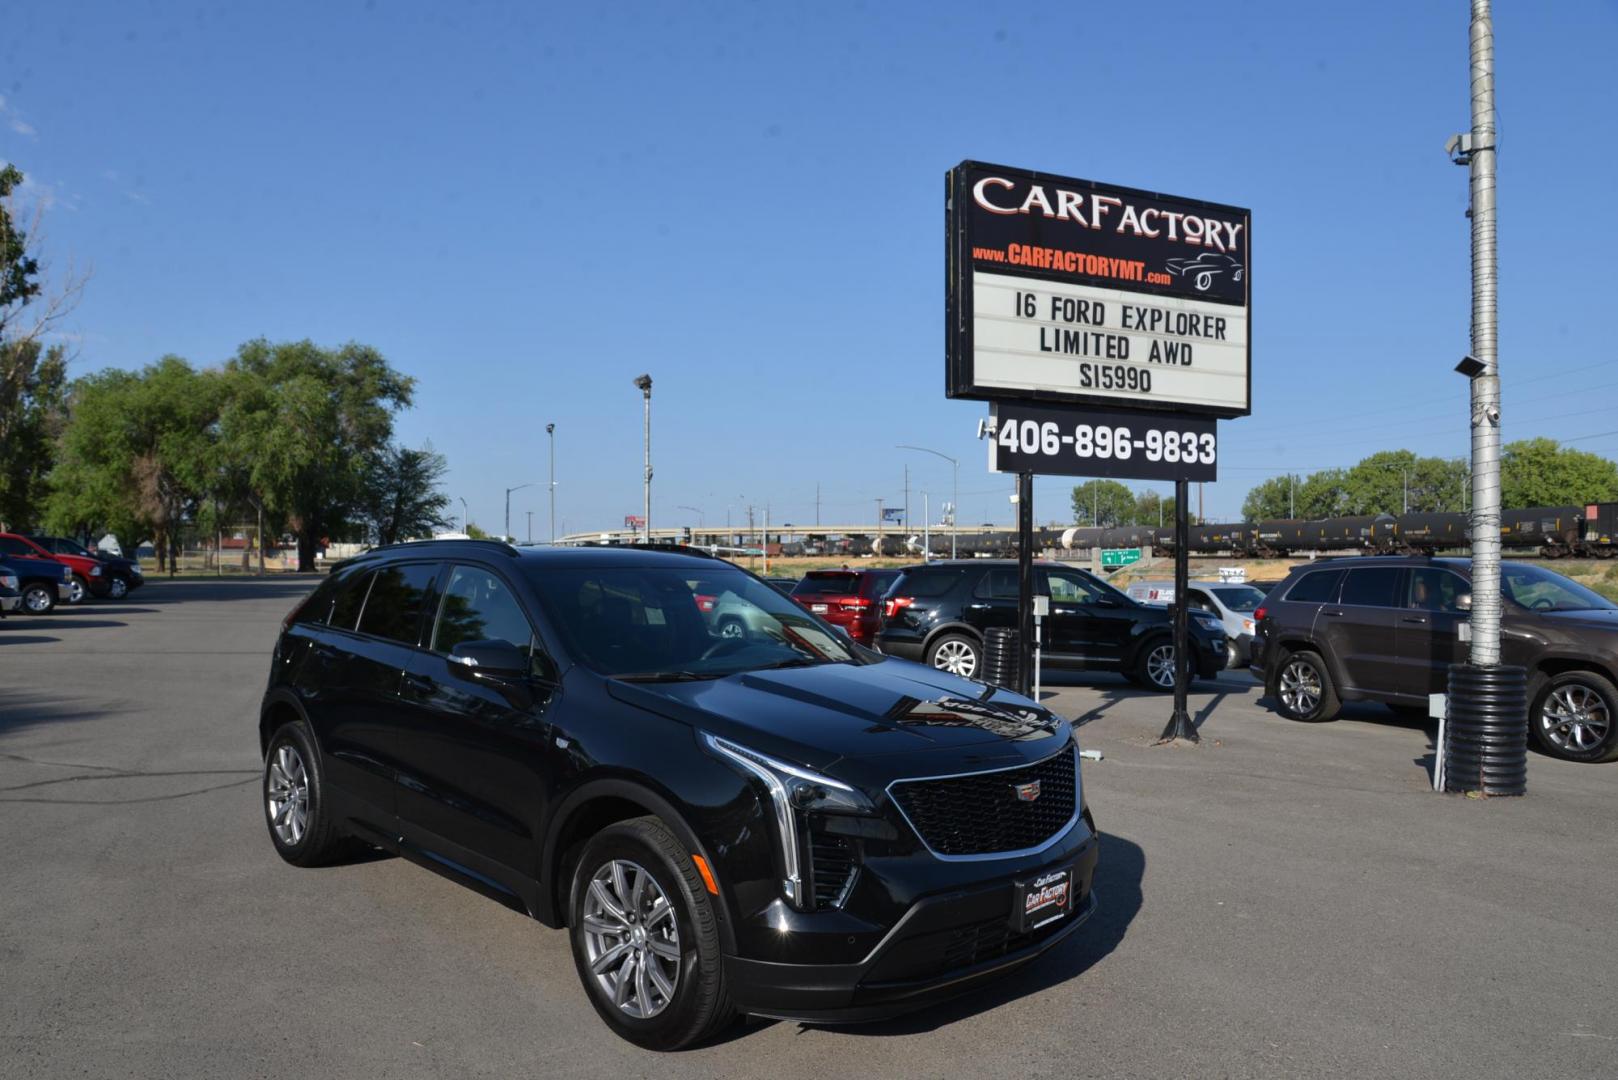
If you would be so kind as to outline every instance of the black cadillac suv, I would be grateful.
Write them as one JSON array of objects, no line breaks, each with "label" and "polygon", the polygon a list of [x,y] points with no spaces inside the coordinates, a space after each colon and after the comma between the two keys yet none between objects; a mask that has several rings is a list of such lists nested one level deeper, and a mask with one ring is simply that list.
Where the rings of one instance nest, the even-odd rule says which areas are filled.
[{"label": "black cadillac suv", "polygon": [[[595,1009],[618,1034],[648,1048],[674,1049],[705,1037],[739,1012],[812,1021],[854,1021],[924,1005],[1027,962],[1074,932],[1095,908],[1090,886],[1099,851],[1069,723],[1023,697],[864,649],[754,576],[711,556],[631,547],[518,549],[487,540],[394,545],[347,561],[287,616],[274,651],[259,727],[265,812],[275,849],[296,866],[331,862],[357,841],[393,851],[552,926],[568,928],[579,976]],[[705,618],[700,599],[726,594],[748,610],[742,633],[721,633]]]},{"label": "black cadillac suv", "polygon": [[[886,594],[875,646],[883,652],[970,677],[982,671],[984,632],[993,627],[1017,628],[1019,615],[1018,571],[1015,560],[948,560],[906,568]],[[1050,597],[1050,615],[1043,628],[1042,664],[1053,669],[1120,672],[1143,687],[1165,691],[1173,689],[1172,611],[1167,607],[1142,604],[1088,572],[1056,563],[1035,563],[1035,594]],[[1227,637],[1217,614],[1192,608],[1189,617],[1193,677],[1214,678],[1227,661]]]},{"label": "black cadillac suv", "polygon": [[[1283,715],[1306,722],[1335,720],[1342,700],[1372,700],[1425,716],[1429,694],[1446,692],[1450,664],[1467,662],[1471,600],[1470,560],[1421,557],[1323,560],[1294,569],[1257,610],[1252,672],[1263,683]],[[1529,673],[1529,730],[1536,743],[1549,754],[1569,760],[1593,762],[1618,760],[1618,605],[1559,574],[1531,564],[1507,560],[1502,563],[1501,662],[1524,667]]]}]

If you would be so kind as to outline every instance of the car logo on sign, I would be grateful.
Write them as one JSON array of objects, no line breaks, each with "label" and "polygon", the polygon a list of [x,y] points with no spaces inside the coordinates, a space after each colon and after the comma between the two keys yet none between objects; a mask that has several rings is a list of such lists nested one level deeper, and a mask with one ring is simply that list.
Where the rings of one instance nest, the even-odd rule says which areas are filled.
[{"label": "car logo on sign", "polygon": [[1011,785],[1014,796],[1018,801],[1033,802],[1039,797],[1041,789],[1041,782],[1037,780],[1029,783]]}]

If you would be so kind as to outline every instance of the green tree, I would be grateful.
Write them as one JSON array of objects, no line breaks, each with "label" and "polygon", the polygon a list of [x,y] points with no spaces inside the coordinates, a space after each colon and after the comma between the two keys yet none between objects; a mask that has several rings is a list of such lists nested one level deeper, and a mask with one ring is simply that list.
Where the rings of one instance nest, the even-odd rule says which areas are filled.
[{"label": "green tree", "polygon": [[1136,499],[1125,484],[1110,480],[1090,480],[1073,488],[1072,505],[1075,522],[1080,525],[1098,525],[1106,527],[1130,522],[1135,513]]},{"label": "green tree", "polygon": [[1347,471],[1340,469],[1326,469],[1311,474],[1303,480],[1298,489],[1295,504],[1297,519],[1316,520],[1348,514]]},{"label": "green tree", "polygon": [[43,350],[38,340],[0,341],[0,449],[0,524],[9,527],[37,526],[41,523],[49,490],[47,479],[55,458],[55,444],[65,420],[67,356],[59,344]]},{"label": "green tree", "polygon": [[1283,476],[1270,478],[1251,489],[1243,501],[1242,512],[1244,520],[1251,522],[1291,518],[1294,514],[1294,508],[1302,479],[1293,473]]},{"label": "green tree", "polygon": [[297,533],[299,570],[313,570],[319,540],[347,532],[361,524],[368,471],[374,459],[390,443],[394,412],[410,405],[414,380],[395,372],[376,349],[353,342],[330,350],[306,341],[273,344],[261,339],[244,344],[225,369],[232,391],[221,421],[224,460],[239,476],[240,487],[251,492]]},{"label": "green tree", "polygon": [[67,425],[63,429],[47,516],[51,527],[86,534],[103,527],[134,543],[149,534],[154,538],[160,567],[173,568],[172,557],[179,547],[180,531],[215,487],[217,423],[226,387],[218,372],[199,372],[179,357],[167,356],[137,373],[109,369],[76,381],[70,393]]},{"label": "green tree", "polygon": [[428,447],[419,450],[391,445],[373,456],[365,474],[360,502],[360,515],[373,541],[378,544],[389,544],[412,538],[428,536],[450,524],[447,512],[450,500],[440,486],[448,468],[445,458]]},{"label": "green tree", "polygon": [[1502,506],[1509,508],[1569,505],[1618,500],[1618,465],[1596,454],[1562,447],[1553,439],[1535,438],[1511,443],[1503,447],[1501,461]]},{"label": "green tree", "polygon": [[17,317],[23,308],[41,294],[38,260],[29,253],[26,234],[15,226],[13,193],[22,184],[24,176],[15,166],[7,164],[0,168],[0,342],[15,338]]},{"label": "green tree", "polygon": [[492,538],[489,533],[474,522],[467,522],[465,528],[465,532],[468,537],[472,539],[483,540]]}]

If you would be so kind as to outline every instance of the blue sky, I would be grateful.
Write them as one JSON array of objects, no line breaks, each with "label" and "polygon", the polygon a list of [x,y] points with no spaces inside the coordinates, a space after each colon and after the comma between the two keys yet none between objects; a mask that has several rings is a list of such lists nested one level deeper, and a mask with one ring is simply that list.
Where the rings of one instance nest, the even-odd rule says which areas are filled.
[{"label": "blue sky", "polygon": [[[486,528],[499,529],[505,486],[542,482],[512,497],[514,532],[547,534],[545,422],[557,422],[558,527],[608,528],[641,508],[639,373],[654,375],[654,524],[717,522],[769,503],[772,522],[812,522],[818,483],[823,521],[874,517],[874,499],[900,500],[908,462],[918,523],[921,491],[948,498],[949,465],[893,446],[918,442],[961,458],[962,521],[1009,521],[1011,478],[988,474],[974,426],[986,407],[943,398],[943,172],[968,157],[1252,207],[1254,415],[1222,425],[1221,480],[1204,491],[1209,518],[1235,516],[1247,489],[1269,474],[1351,463],[1380,448],[1466,453],[1465,384],[1450,368],[1470,347],[1466,172],[1446,162],[1444,139],[1467,126],[1467,4],[685,4],[677,5],[379,3],[165,5],[22,3],[10,9],[0,52],[0,155],[30,174],[29,198],[45,200],[46,253],[56,269],[90,265],[95,275],[71,323],[81,371],[142,365],[170,352],[209,366],[254,336],[369,342],[418,381],[416,406],[397,423],[404,442],[430,442],[451,461],[450,490]],[[1610,133],[1618,11],[1610,1],[1501,6],[1496,22],[1501,136],[1501,357],[1508,438],[1613,431],[1610,220],[1618,152]],[[1069,479],[1039,480],[1037,518],[1067,521]],[[1572,444],[1618,455],[1618,435]]]}]

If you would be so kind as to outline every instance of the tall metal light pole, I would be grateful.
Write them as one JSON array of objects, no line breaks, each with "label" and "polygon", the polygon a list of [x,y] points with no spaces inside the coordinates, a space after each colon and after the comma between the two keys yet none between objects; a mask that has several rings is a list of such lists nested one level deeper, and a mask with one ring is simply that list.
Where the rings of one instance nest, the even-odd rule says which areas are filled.
[{"label": "tall metal light pole", "polygon": [[512,537],[510,529],[510,494],[515,491],[524,489],[531,486],[535,486],[533,482],[505,488],[505,518],[503,539],[509,542]]},{"label": "tall metal light pole", "polygon": [[532,522],[533,510],[524,511],[527,519],[526,538],[526,543],[532,543]]},{"label": "tall metal light pole", "polygon": [[461,533],[467,534],[468,518],[469,513],[466,500],[462,497],[458,497],[463,506],[463,523]]},{"label": "tall metal light pole", "polygon": [[634,380],[634,385],[642,391],[644,406],[644,469],[643,542],[649,545],[651,541],[650,532],[651,483],[653,475],[650,452],[650,407],[652,380],[649,374],[643,374]]},{"label": "tall metal light pole", "polygon": [[555,492],[556,487],[555,474],[555,446],[554,433],[557,425],[553,422],[546,425],[546,431],[549,438],[549,494],[550,516],[550,541],[553,546],[556,540]]},{"label": "tall metal light pole", "polygon": [[951,538],[951,559],[956,558],[956,535],[958,531],[958,517],[959,513],[958,492],[958,460],[934,449],[908,444],[899,444],[896,448],[925,452],[935,455],[951,463],[953,476],[952,485],[952,505]]}]

